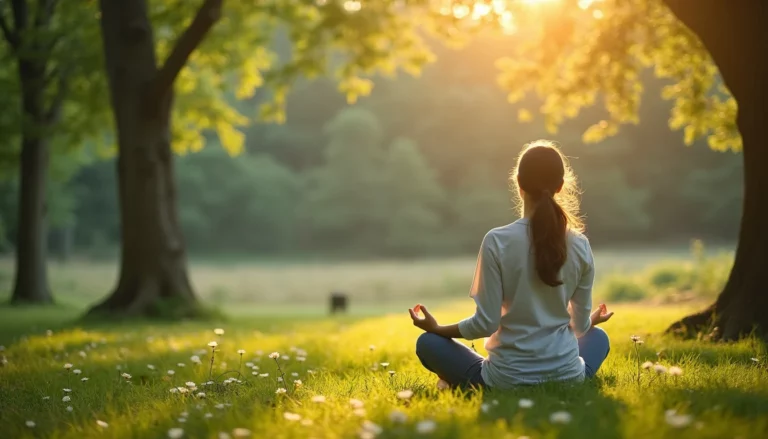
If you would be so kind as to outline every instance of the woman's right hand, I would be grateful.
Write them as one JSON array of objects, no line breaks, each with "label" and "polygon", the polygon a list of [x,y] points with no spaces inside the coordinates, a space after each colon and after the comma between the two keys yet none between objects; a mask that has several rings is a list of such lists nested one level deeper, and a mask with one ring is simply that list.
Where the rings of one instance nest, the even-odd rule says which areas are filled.
[{"label": "woman's right hand", "polygon": [[596,310],[591,314],[590,319],[591,317],[592,326],[595,326],[599,324],[607,321],[613,316],[614,312],[608,312],[607,308],[605,304],[600,304]]}]

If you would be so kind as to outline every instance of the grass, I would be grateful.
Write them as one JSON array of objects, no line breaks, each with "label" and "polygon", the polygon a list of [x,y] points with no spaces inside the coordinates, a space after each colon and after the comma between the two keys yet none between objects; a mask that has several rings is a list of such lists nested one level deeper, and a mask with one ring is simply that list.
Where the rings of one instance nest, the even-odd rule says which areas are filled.
[{"label": "grass", "polygon": [[[604,326],[612,338],[612,352],[595,380],[577,385],[551,384],[503,392],[462,393],[436,390],[434,377],[422,368],[412,352],[418,330],[412,327],[405,313],[371,317],[324,318],[284,316],[236,319],[222,326],[226,334],[215,336],[212,326],[193,323],[167,325],[141,324],[61,328],[47,334],[43,328],[4,340],[7,364],[0,369],[0,413],[3,438],[47,437],[66,438],[101,437],[167,438],[170,429],[182,428],[186,437],[217,438],[221,431],[233,435],[236,429],[249,429],[253,437],[296,438],[359,437],[366,420],[381,426],[380,438],[409,437],[562,438],[758,438],[768,431],[768,372],[763,366],[767,354],[762,344],[749,340],[734,344],[718,345],[669,339],[657,334],[671,321],[692,310],[688,306],[650,307],[623,305],[615,308],[616,316]],[[682,368],[683,376],[674,377],[643,370],[639,379],[632,334],[641,335],[646,343],[639,346],[639,359]],[[457,319],[472,312],[472,304],[466,301],[437,309],[436,316],[445,322]],[[217,384],[200,387],[206,398],[170,393],[170,389],[192,381],[199,386],[211,379]],[[678,428],[666,424],[665,410],[693,416],[690,425]],[[268,355],[275,350],[291,358],[279,361],[288,385],[275,381],[280,372]],[[549,417],[560,410],[573,416],[569,424],[553,424]],[[50,317],[33,310],[24,310],[25,325],[35,322]],[[535,401],[533,408],[523,409],[517,404],[522,397]],[[211,369],[211,349],[206,346],[213,339],[219,343]],[[223,384],[239,370],[244,373],[240,383]],[[427,435],[417,430],[430,426],[423,421],[434,421],[435,430]],[[253,362],[266,377],[251,374],[248,362]],[[396,396],[405,389],[415,393],[407,401]],[[349,403],[352,398],[360,400],[364,410],[357,410]],[[3,321],[17,314],[5,309],[0,312]],[[189,358],[199,354],[202,363],[196,366]],[[278,387],[288,388],[288,394],[275,394]],[[312,401],[319,394],[325,397],[325,403]],[[306,352],[306,361],[297,361],[302,350]],[[396,410],[406,421],[392,419]],[[65,370],[64,363],[73,363],[73,370]],[[292,381],[300,379],[304,385],[296,387]],[[246,351],[241,363],[238,348]],[[119,373],[132,374],[128,381]]]}]

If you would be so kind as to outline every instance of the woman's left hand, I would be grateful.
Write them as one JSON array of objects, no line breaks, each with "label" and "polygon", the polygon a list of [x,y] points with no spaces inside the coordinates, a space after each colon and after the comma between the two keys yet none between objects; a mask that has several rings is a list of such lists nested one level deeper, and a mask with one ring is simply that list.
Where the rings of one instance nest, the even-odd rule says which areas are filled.
[{"label": "woman's left hand", "polygon": [[[413,321],[413,325],[427,332],[434,332],[439,326],[436,320],[429,312],[426,307],[418,303],[414,308],[408,310]],[[420,311],[424,314],[423,318],[419,317]]]}]

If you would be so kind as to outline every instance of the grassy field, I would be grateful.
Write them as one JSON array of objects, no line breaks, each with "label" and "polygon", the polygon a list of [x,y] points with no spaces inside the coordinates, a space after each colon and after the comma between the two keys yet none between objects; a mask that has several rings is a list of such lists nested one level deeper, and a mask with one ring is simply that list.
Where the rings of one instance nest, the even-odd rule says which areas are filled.
[{"label": "grassy field", "polygon": [[[171,325],[141,324],[118,326],[69,327],[61,330],[31,332],[15,341],[6,341],[3,354],[8,361],[0,370],[0,438],[48,437],[65,438],[102,437],[162,438],[175,436],[210,438],[231,436],[285,438],[400,437],[571,438],[762,438],[768,431],[768,376],[764,346],[752,341],[723,345],[676,341],[657,335],[670,321],[691,310],[686,307],[651,308],[627,305],[616,307],[616,316],[604,326],[612,338],[612,351],[596,380],[580,385],[547,385],[503,392],[488,391],[470,394],[436,390],[435,378],[421,368],[412,351],[418,333],[404,313],[368,318],[321,319],[284,317],[234,320],[222,326],[224,335],[214,335],[214,326],[189,323]],[[639,359],[682,368],[681,377],[644,370],[638,374],[636,350],[629,336],[641,335],[646,343],[639,345]],[[437,309],[438,318],[445,321],[457,319],[472,311],[470,302]],[[46,317],[25,309],[27,323]],[[268,357],[272,351],[288,356],[275,362]],[[193,383],[198,389],[182,394],[172,388],[188,388]],[[533,407],[520,408],[520,399],[532,399]],[[218,341],[214,356],[208,342]],[[14,315],[4,310],[0,318],[8,319]],[[282,368],[286,381],[277,382]]]},{"label": "grassy field", "polygon": [[[220,322],[81,324],[75,320],[85,307],[103,295],[114,281],[114,264],[81,261],[51,268],[51,280],[59,305],[45,309],[0,307],[0,438],[48,437],[59,438],[107,437],[132,438],[196,437],[353,438],[447,437],[520,438],[767,438],[768,432],[768,361],[765,346],[753,340],[724,345],[669,339],[660,334],[669,323],[702,305],[694,300],[675,305],[625,304],[613,306],[616,316],[604,326],[612,339],[612,351],[597,379],[580,385],[546,385],[503,392],[462,393],[436,390],[436,379],[421,367],[413,352],[418,330],[412,326],[404,308],[419,300],[431,305],[440,321],[448,322],[469,315],[474,309],[465,292],[475,263],[471,258],[443,261],[312,264],[195,263],[191,272],[202,299],[222,303],[230,318]],[[638,283],[648,288],[686,285],[701,272],[712,272],[711,262],[692,265],[688,253],[649,253],[595,252],[600,273],[596,291],[602,291],[622,273],[629,273],[622,285]],[[330,290],[346,290],[353,300],[350,314],[334,318],[326,316],[325,301]],[[648,361],[682,369],[680,377],[637,368],[638,364]],[[9,261],[0,261],[0,291],[7,291],[11,273]],[[629,336],[641,335],[645,343],[635,346]],[[268,357],[271,351],[286,355],[276,362]],[[520,407],[521,398],[533,401],[533,407]],[[650,269],[659,260],[678,260]],[[212,340],[218,343],[215,353],[207,346]],[[215,335],[214,328],[224,328],[224,335]]]}]

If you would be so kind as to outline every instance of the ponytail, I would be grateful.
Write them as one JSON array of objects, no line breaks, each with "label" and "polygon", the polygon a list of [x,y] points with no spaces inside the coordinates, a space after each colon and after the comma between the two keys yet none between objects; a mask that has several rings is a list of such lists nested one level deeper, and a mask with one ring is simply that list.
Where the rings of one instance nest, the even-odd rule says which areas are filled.
[{"label": "ponytail", "polygon": [[545,190],[541,194],[530,220],[532,243],[535,260],[535,268],[540,279],[546,284],[553,287],[563,285],[559,277],[559,272],[566,261],[567,255],[566,238],[568,218],[565,212],[553,197],[550,191]]}]

